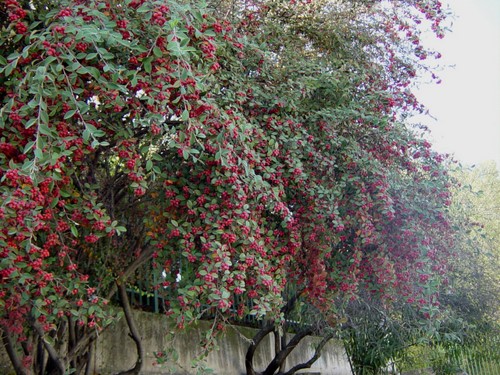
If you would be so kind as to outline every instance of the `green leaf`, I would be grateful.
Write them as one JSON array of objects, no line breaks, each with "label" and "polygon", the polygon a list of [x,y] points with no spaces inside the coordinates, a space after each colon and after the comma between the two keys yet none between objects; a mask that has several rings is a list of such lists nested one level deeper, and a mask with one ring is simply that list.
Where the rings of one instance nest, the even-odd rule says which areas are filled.
[{"label": "green leaf", "polygon": [[69,111],[65,113],[64,118],[65,120],[73,117],[77,112],[77,110],[69,110]]},{"label": "green leaf", "polygon": [[188,120],[189,118],[189,112],[186,108],[182,113],[181,117],[181,121],[185,121],[184,122]]},{"label": "green leaf", "polygon": [[93,67],[86,67],[87,71],[95,78],[98,79],[101,75],[101,74],[97,68]]},{"label": "green leaf", "polygon": [[32,118],[26,122],[25,127],[27,129],[34,125],[37,121],[37,118]]},{"label": "green leaf", "polygon": [[153,58],[151,57],[149,57],[143,60],[143,66],[146,73],[151,73],[152,69],[152,65],[151,62]]},{"label": "green leaf", "polygon": [[153,49],[153,54],[157,57],[161,58],[163,55],[163,53],[159,47],[155,46]]},{"label": "green leaf", "polygon": [[110,60],[114,58],[114,55],[107,50],[107,49],[99,47],[96,48],[97,51],[101,56],[104,60]]},{"label": "green leaf", "polygon": [[25,146],[23,150],[23,154],[25,154],[29,152],[33,147],[36,143],[35,141],[32,141],[28,142]]},{"label": "green leaf", "polygon": [[148,4],[145,4],[143,5],[136,10],[137,13],[146,13],[150,11]]},{"label": "green leaf", "polygon": [[[49,117],[47,111],[43,110],[42,109],[39,113],[39,118],[41,122],[40,126],[39,124],[39,129],[41,133],[47,135],[51,135],[50,129],[48,129]],[[42,127],[45,126],[44,128]]]},{"label": "green leaf", "polygon": [[178,41],[172,41],[167,44],[167,48],[168,50],[173,56],[180,57],[183,55],[183,51]]},{"label": "green leaf", "polygon": [[44,135],[52,137],[54,135],[52,129],[51,129],[45,124],[43,123],[39,125],[39,132]]},{"label": "green leaf", "polygon": [[125,232],[126,232],[126,228],[123,226],[118,226],[114,228],[118,234]]},{"label": "green leaf", "polygon": [[90,138],[91,134],[89,130],[87,129],[86,128],[83,132],[82,136],[84,140],[85,141],[87,142]]},{"label": "green leaf", "polygon": [[[81,101],[77,101],[76,103],[80,114],[85,114],[90,109],[89,105],[85,102]],[[88,124],[87,125],[88,127]]]}]

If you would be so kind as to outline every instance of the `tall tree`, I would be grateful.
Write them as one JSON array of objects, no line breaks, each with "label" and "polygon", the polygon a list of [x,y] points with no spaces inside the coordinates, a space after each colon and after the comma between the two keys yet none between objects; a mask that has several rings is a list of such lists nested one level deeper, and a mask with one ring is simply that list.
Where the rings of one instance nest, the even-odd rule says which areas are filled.
[{"label": "tall tree", "polygon": [[500,220],[499,211],[500,181],[498,171],[494,162],[489,162],[470,169],[463,167],[457,170],[454,174],[460,184],[454,191],[451,211],[456,226],[460,228],[457,232],[455,251],[456,255],[453,260],[447,292],[443,294],[443,302],[449,305],[459,317],[473,326],[473,331],[483,326],[485,333],[500,322],[499,310],[500,298],[500,280],[497,270],[500,265]]},{"label": "tall tree", "polygon": [[137,363],[130,373],[139,373],[142,364],[140,340],[130,313],[125,286],[138,280],[151,282],[166,297],[168,313],[175,315],[179,328],[203,316],[205,310],[215,311],[214,323],[251,313],[270,322],[254,339],[247,356],[247,374],[256,374],[251,358],[259,339],[285,325],[289,314],[303,314],[307,322],[288,343],[283,340],[275,358],[261,374],[291,373],[311,365],[321,350],[308,362],[285,370],[282,363],[304,335],[319,334],[330,339],[344,303],[366,290],[387,304],[399,294],[422,309],[428,318],[436,317],[435,290],[444,271],[451,231],[446,218],[450,187],[443,160],[404,120],[409,111],[421,109],[409,90],[420,60],[426,56],[418,38],[418,23],[427,17],[438,34],[443,15],[438,1],[324,1],[220,2],[213,13],[202,4],[154,0],[29,2],[3,1],[0,45],[6,53],[0,57],[0,130],[1,262],[0,319],[3,341],[17,373],[62,374],[70,367],[80,373],[88,369],[89,351],[99,329],[106,327],[114,313],[104,307],[111,298],[119,298],[138,349]]},{"label": "tall tree", "polygon": [[498,172],[494,163],[490,162],[474,167],[457,167],[452,176],[459,182],[453,191],[453,203],[450,209],[452,224],[456,229],[453,250],[453,256],[450,260],[450,267],[438,297],[441,309],[447,313],[440,322],[426,344],[419,345],[409,350],[402,366],[410,367],[416,363],[424,367],[433,367],[437,373],[455,373],[461,368],[465,370],[472,363],[491,363],[491,371],[495,371],[498,360],[498,353],[500,286],[498,275],[500,249],[498,233],[499,228],[498,203],[499,183]]}]

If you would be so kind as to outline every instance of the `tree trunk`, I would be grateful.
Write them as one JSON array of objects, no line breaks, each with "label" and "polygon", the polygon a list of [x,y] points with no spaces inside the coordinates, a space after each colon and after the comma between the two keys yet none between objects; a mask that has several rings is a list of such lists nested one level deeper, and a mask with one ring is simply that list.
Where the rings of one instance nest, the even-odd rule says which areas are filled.
[{"label": "tree trunk", "polygon": [[[283,334],[283,331],[277,330],[274,331],[275,347],[275,353],[278,353],[285,347],[286,343],[286,335]],[[280,365],[279,369],[279,373],[280,372],[284,371],[285,367],[285,362],[284,362]]]},{"label": "tree trunk", "polygon": [[297,365],[291,368],[289,371],[285,372],[280,369],[280,371],[277,375],[292,375],[296,373],[297,371],[311,367],[321,355],[321,352],[324,346],[333,338],[335,334],[332,332],[324,336],[322,340],[318,345],[315,350],[315,352],[312,358],[306,362]]},{"label": "tree trunk", "polygon": [[267,322],[263,328],[257,332],[257,334],[253,337],[252,342],[247,351],[245,359],[245,364],[247,375],[261,375],[261,373],[256,372],[253,366],[253,358],[256,350],[261,341],[270,333],[274,331],[274,322]]},{"label": "tree trunk", "polygon": [[12,365],[16,374],[17,375],[29,375],[27,371],[22,364],[22,362],[15,351],[13,346],[12,339],[5,328],[2,327],[2,339],[4,347],[8,355]]},{"label": "tree trunk", "polygon": [[137,352],[137,359],[134,367],[126,371],[119,373],[119,375],[138,375],[140,372],[142,367],[144,355],[144,350],[139,332],[134,321],[129,301],[126,290],[125,284],[118,282],[116,283],[120,297],[121,303],[130,332],[129,335],[135,343]]},{"label": "tree trunk", "polygon": [[303,338],[310,335],[314,332],[312,328],[306,328],[300,332],[296,333],[292,338],[280,352],[276,353],[274,358],[262,374],[263,375],[271,375],[275,374],[284,363],[289,354],[293,351]]},{"label": "tree trunk", "polygon": [[34,330],[39,336],[45,350],[49,356],[49,360],[48,358],[49,364],[53,364],[53,370],[48,371],[46,368],[46,372],[56,375],[64,375],[66,371],[67,366],[66,365],[67,363],[64,357],[62,359],[58,352],[53,345],[48,342],[45,338],[46,334],[43,329],[37,321],[34,321],[31,325]]},{"label": "tree trunk", "polygon": [[[31,343],[25,342],[18,343],[16,338],[8,334],[8,330],[1,326],[0,331],[2,342],[16,375],[55,375],[64,374],[68,367],[76,370],[75,374],[91,373],[92,350],[91,345],[97,338],[97,330],[79,329],[76,321],[70,316],[58,326],[57,332],[52,332],[51,338],[56,340],[53,346],[50,340],[44,339],[48,335],[36,321],[31,323],[31,327],[33,334]],[[124,299],[121,295],[122,306],[130,331],[130,335],[136,344],[138,356],[137,362],[133,369],[127,371],[121,374],[138,374],[142,367],[144,352],[138,331],[133,320],[129,302],[125,292]],[[125,270],[120,279],[121,284],[142,265],[152,258],[155,248],[147,247]],[[18,346],[22,348],[24,355],[34,355],[33,368],[25,368],[22,362],[22,356],[15,350]],[[109,300],[119,291],[118,281],[110,289],[105,297]]]},{"label": "tree trunk", "polygon": [[85,375],[92,375],[94,370],[92,367],[92,360],[94,356],[95,348],[94,343],[90,344],[86,362],[85,367],[86,365],[85,371]]},{"label": "tree trunk", "polygon": [[283,341],[281,348],[276,354],[265,370],[261,372],[256,371],[253,367],[253,357],[258,346],[267,335],[271,332],[275,332],[274,326],[271,322],[261,329],[253,338],[252,343],[247,351],[245,363],[246,367],[246,375],[292,375],[300,370],[310,368],[317,360],[321,356],[321,352],[325,345],[334,337],[334,333],[331,332],[324,336],[316,348],[313,356],[308,361],[295,365],[289,370],[285,372],[285,360],[289,355],[305,337],[310,336],[315,332],[313,328],[306,328],[294,335],[289,342]]}]

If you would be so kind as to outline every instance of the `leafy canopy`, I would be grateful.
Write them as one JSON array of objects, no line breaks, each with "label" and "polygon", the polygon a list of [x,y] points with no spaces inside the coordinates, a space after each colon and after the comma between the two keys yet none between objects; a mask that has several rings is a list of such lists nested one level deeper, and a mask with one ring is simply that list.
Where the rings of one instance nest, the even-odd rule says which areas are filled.
[{"label": "leafy canopy", "polygon": [[[438,1],[273,1],[254,4],[214,2],[212,12],[204,4],[154,0],[34,2],[31,7],[11,0],[3,2],[0,67],[0,164],[1,326],[22,341],[35,330],[42,337],[70,318],[89,331],[108,325],[103,307],[116,291],[116,282],[150,281],[166,298],[167,310],[176,316],[179,326],[200,317],[205,308],[216,309],[216,318],[271,314],[279,318],[284,288],[291,283],[300,295],[335,321],[338,302],[355,298],[361,289],[388,301],[401,294],[424,309],[428,318],[438,314],[435,292],[446,267],[449,228],[446,216],[449,183],[442,157],[404,121],[409,111],[420,109],[410,90],[420,60],[428,55],[419,44],[417,24],[426,17],[439,35],[443,15]],[[242,302],[253,299],[251,307]]]}]

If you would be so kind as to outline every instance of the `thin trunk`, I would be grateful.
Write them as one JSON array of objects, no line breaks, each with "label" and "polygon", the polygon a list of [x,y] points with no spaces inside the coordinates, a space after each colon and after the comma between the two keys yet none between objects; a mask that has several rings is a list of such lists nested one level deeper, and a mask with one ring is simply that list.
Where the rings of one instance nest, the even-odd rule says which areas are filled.
[{"label": "thin trunk", "polygon": [[46,361],[45,350],[43,346],[42,339],[38,338],[36,354],[35,371],[36,374],[43,375],[45,371]]},{"label": "thin trunk", "polygon": [[68,344],[69,350],[70,350],[75,347],[76,343],[76,340],[75,323],[70,315],[67,319],[68,323],[68,336],[69,334],[68,340],[69,338]]},{"label": "thin trunk", "polygon": [[39,336],[42,341],[44,347],[48,354],[50,358],[53,362],[56,367],[58,372],[62,375],[66,372],[66,365],[65,360],[61,358],[55,349],[44,337],[45,333],[43,329],[38,322],[32,322],[32,326]]},{"label": "thin trunk", "polygon": [[77,342],[69,352],[67,355],[67,361],[70,360],[74,361],[76,358],[82,354],[81,352],[89,346],[91,342],[93,342],[97,336],[97,331],[93,331],[88,333]]},{"label": "thin trunk", "polygon": [[92,375],[93,371],[93,363],[92,363],[94,356],[95,348],[94,343],[93,343],[89,345],[89,351],[88,351],[86,364],[85,375]]},{"label": "thin trunk", "polygon": [[274,322],[267,322],[265,326],[257,332],[257,334],[253,337],[252,342],[250,346],[247,351],[245,359],[245,364],[247,375],[260,375],[260,373],[257,373],[253,367],[253,358],[256,350],[261,341],[270,333],[274,330]]},{"label": "thin trunk", "polygon": [[[286,345],[286,335],[284,332],[286,332],[287,328],[287,324],[286,321],[285,321],[283,329],[283,334],[281,335],[280,340],[280,352]],[[280,367],[279,370],[280,372],[285,370],[285,365],[286,361],[284,361]],[[278,353],[277,351],[276,353]]]},{"label": "thin trunk", "polygon": [[[284,327],[283,326],[283,331],[277,330],[274,331],[275,347],[275,355],[281,351],[286,345],[286,334],[281,333],[284,331],[286,332],[286,323]],[[286,361],[283,361],[279,367],[278,372],[283,372],[285,369]]]},{"label": "thin trunk", "polygon": [[[285,335],[281,334],[281,332],[282,331],[274,329],[274,346],[275,352],[274,350],[275,355],[281,351],[285,344],[283,339]],[[279,369],[279,371],[280,371],[284,370],[285,364],[286,363],[282,363]]]},{"label": "thin trunk", "polygon": [[[78,342],[77,334],[78,326],[77,328],[76,323],[70,315],[68,318],[69,331],[69,335],[68,352],[71,352],[76,347]],[[75,363],[74,356],[72,356],[68,355],[67,358],[69,362],[71,367],[73,368],[75,367]]]},{"label": "thin trunk", "polygon": [[11,336],[7,332],[5,328],[2,328],[2,338],[3,344],[11,362],[15,372],[16,372],[16,375],[29,375],[27,370],[23,367],[21,359],[18,356],[14,348]]},{"label": "thin trunk", "polygon": [[131,309],[126,290],[125,284],[117,282],[117,286],[120,297],[121,303],[130,332],[129,335],[135,343],[137,351],[137,358],[135,366],[131,369],[121,373],[118,375],[138,375],[140,372],[142,367],[144,355],[144,350],[139,332],[134,321]]},{"label": "thin trunk", "polygon": [[303,369],[310,368],[315,361],[321,356],[321,352],[324,346],[334,337],[334,333],[332,332],[325,336],[315,349],[315,352],[312,358],[308,361],[304,363],[297,365],[293,367],[288,371],[286,372],[281,372],[281,368],[279,373],[278,374],[278,375],[282,374],[283,375],[292,375],[296,373],[298,371]]},{"label": "thin trunk", "polygon": [[[252,343],[247,350],[245,361],[246,375],[263,375],[266,373],[256,372],[253,366],[253,359],[255,352],[257,348],[260,343],[267,335],[275,330],[275,326],[274,321],[267,321],[263,327],[259,330],[252,340]],[[293,310],[296,304],[300,292],[298,292],[293,295],[281,309],[280,312],[287,316],[289,312]],[[281,364],[281,361],[278,366],[278,368]]]},{"label": "thin trunk", "polygon": [[[138,268],[151,259],[155,251],[154,247],[150,246],[143,250],[139,256],[131,263],[119,278],[119,281],[113,284],[109,292],[106,297],[107,300],[109,300],[115,295],[117,291],[118,283],[123,284]],[[138,244],[140,243],[138,240]]]},{"label": "thin trunk", "polygon": [[[71,363],[72,367],[77,367],[78,357],[82,355],[86,349],[97,337],[97,331],[85,332],[80,333],[76,324],[72,317],[68,317],[67,325],[66,329],[68,330],[68,351],[65,359],[66,363]],[[120,279],[122,283],[138,268],[148,260],[150,259],[155,249],[149,248],[142,252],[140,256],[129,265]],[[118,290],[116,282],[107,295],[107,299],[111,299]],[[136,337],[140,337],[139,336],[136,329]],[[143,353],[140,360],[144,357]],[[128,304],[128,298],[126,300]],[[127,316],[126,311],[125,314]]]},{"label": "thin trunk", "polygon": [[304,337],[311,335],[315,331],[311,328],[307,328],[302,331],[294,335],[293,337],[287,344],[280,352],[276,354],[274,358],[262,374],[263,375],[272,375],[276,373],[276,372],[284,362],[288,356],[296,347]]}]

